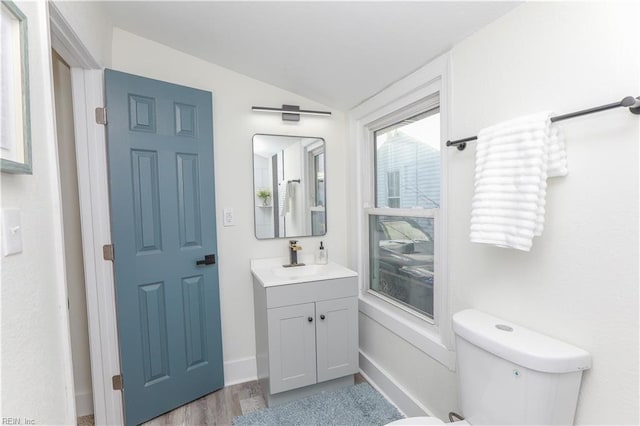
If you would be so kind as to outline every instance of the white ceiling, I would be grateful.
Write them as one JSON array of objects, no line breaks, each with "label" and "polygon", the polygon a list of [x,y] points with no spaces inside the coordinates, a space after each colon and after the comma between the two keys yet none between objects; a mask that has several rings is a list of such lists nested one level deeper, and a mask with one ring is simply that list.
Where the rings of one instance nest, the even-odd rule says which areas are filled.
[{"label": "white ceiling", "polygon": [[143,1],[139,2],[119,1],[106,4],[115,26],[240,73],[306,97],[336,109],[348,110],[425,64],[461,40],[515,7],[521,2],[443,2],[409,1],[366,2],[362,1],[315,2],[301,1],[277,2],[266,1],[190,2]]}]

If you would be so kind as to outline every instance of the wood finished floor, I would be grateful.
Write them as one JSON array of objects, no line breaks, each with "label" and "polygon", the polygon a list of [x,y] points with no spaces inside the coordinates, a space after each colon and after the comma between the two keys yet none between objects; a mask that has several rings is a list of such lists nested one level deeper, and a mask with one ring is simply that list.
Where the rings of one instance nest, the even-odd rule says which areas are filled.
[{"label": "wood finished floor", "polygon": [[[217,391],[142,424],[145,426],[182,425],[186,426],[207,425],[230,425],[234,417],[252,412],[266,407],[263,391],[256,380],[227,387]],[[79,425],[93,426],[93,416],[87,416],[79,419]],[[367,381],[359,374],[355,374],[355,385]]]},{"label": "wood finished floor", "polygon": [[233,417],[245,414],[265,407],[265,400],[260,386],[257,381],[253,381],[227,387],[187,404],[143,424],[145,426],[182,425],[231,425]]}]

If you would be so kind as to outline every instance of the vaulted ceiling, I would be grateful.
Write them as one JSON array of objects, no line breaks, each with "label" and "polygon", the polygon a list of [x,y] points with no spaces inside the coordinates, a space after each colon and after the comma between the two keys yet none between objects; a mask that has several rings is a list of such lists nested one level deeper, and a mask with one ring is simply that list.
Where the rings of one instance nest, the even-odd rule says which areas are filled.
[{"label": "vaulted ceiling", "polygon": [[144,1],[140,2],[118,1],[105,3],[115,26],[251,77],[315,100],[333,108],[347,110],[417,69],[450,48],[456,43],[517,6],[520,2],[495,2],[359,1],[315,2],[307,1],[273,2],[269,1],[220,1],[198,2]]}]

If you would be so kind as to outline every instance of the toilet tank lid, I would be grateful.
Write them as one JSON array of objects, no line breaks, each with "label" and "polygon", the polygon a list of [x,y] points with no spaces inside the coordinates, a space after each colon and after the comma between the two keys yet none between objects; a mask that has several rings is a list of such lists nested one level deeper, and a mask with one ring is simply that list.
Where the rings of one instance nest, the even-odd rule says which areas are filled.
[{"label": "toilet tank lid", "polygon": [[473,309],[457,312],[453,317],[453,327],[456,335],[481,348],[495,355],[519,365],[537,371],[552,373],[565,373],[589,369],[591,365],[591,355],[584,350],[520,326]]}]

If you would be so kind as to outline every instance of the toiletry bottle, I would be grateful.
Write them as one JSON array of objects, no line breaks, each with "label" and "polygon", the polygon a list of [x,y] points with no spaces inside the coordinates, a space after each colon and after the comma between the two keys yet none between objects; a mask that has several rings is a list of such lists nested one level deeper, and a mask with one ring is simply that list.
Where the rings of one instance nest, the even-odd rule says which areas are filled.
[{"label": "toiletry bottle", "polygon": [[328,254],[326,249],[324,246],[322,241],[321,240],[319,249],[316,251],[315,256],[315,263],[318,264],[327,264],[328,262]]}]

